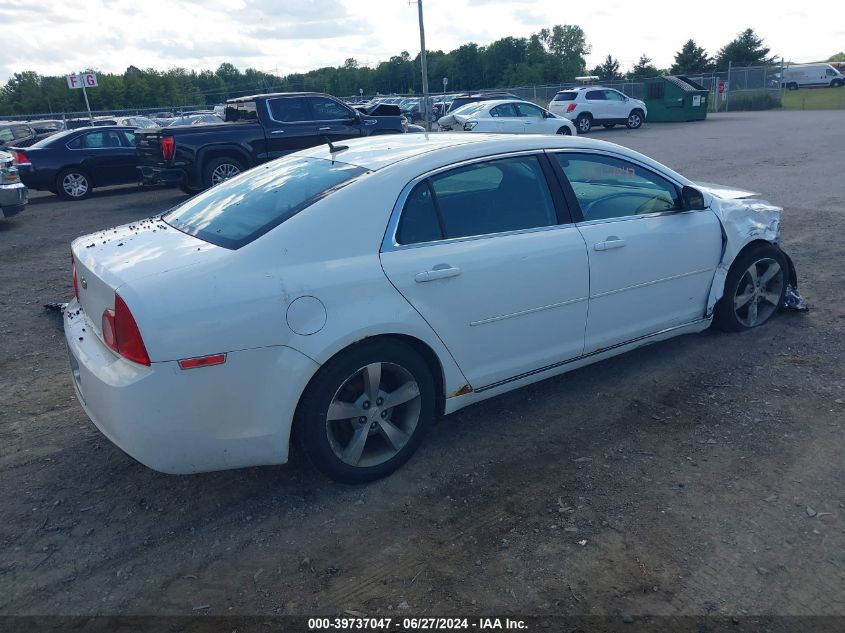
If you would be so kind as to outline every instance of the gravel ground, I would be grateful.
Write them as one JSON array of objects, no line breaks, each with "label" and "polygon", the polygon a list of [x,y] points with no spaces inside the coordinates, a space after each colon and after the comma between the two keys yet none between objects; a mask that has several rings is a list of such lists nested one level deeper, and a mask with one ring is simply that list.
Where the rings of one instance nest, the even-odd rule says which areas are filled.
[{"label": "gravel ground", "polygon": [[365,487],[348,487],[328,482],[302,463],[183,477],[160,475],[135,462],[99,435],[74,398],[58,315],[41,306],[70,296],[69,243],[76,236],[153,214],[185,198],[176,190],[107,189],[78,204],[37,193],[19,218],[0,223],[0,394],[0,614],[334,614],[349,610],[370,614],[818,614],[845,615],[845,371],[845,270],[842,246],[845,230],[841,111],[723,114],[695,124],[651,124],[638,131],[597,130],[592,137],[617,142],[648,154],[695,179],[752,188],[784,208],[783,243],[797,265],[801,290],[814,309],[808,314],[784,314],[755,332],[733,335],[711,331],[667,341],[534,385],[460,412],[441,421],[409,464],[391,478]]}]

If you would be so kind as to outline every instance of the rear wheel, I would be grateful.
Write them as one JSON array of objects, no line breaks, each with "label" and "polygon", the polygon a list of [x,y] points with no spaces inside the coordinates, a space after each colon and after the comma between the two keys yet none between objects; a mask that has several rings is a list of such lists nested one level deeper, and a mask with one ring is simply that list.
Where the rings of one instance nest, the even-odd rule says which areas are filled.
[{"label": "rear wheel", "polygon": [[362,483],[384,477],[399,468],[416,450],[433,420],[435,411],[435,383],[426,363],[418,353],[403,343],[394,339],[361,343],[341,353],[322,367],[304,393],[297,410],[296,426],[301,447],[311,463],[330,478],[345,483]]},{"label": "rear wheel", "polygon": [[578,130],[579,134],[586,134],[591,130],[592,126],[592,119],[591,115],[585,113],[578,116],[576,120],[576,126]]},{"label": "rear wheel", "polygon": [[783,253],[776,247],[767,244],[755,247],[738,257],[729,270],[722,299],[716,305],[714,322],[720,329],[736,332],[758,327],[772,318],[783,302],[787,281],[787,261]]},{"label": "rear wheel", "polygon": [[790,90],[798,90],[799,88],[798,84],[794,82],[791,82],[787,84],[787,89]]},{"label": "rear wheel", "polygon": [[56,192],[62,198],[69,200],[82,200],[88,197],[92,190],[90,178],[84,170],[77,168],[68,168],[59,173],[56,180]]},{"label": "rear wheel", "polygon": [[203,181],[206,187],[211,187],[240,174],[244,169],[241,163],[236,159],[224,156],[212,159],[205,166],[203,173]]},{"label": "rear wheel", "polygon": [[563,126],[557,130],[556,134],[561,135],[571,135],[571,131],[568,126]]},{"label": "rear wheel", "polygon": [[630,114],[626,122],[626,127],[629,129],[637,129],[641,127],[643,122],[644,116],[642,110],[633,110]]}]

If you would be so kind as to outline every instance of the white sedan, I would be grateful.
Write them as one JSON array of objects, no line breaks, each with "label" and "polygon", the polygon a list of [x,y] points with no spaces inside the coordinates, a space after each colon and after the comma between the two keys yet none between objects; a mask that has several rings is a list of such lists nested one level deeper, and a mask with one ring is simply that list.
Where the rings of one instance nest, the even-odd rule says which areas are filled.
[{"label": "white sedan", "polygon": [[574,124],[568,119],[553,113],[529,102],[513,100],[492,100],[468,104],[437,120],[441,131],[469,131],[481,133],[532,134],[547,134],[576,135]]},{"label": "white sedan", "polygon": [[793,264],[778,246],[780,209],[735,190],[697,184],[647,157],[617,145],[578,137],[441,134],[366,138],[330,147],[315,147],[257,167],[188,200],[163,215],[80,238],[72,243],[74,299],[66,306],[64,322],[76,394],[91,419],[108,438],[146,466],[173,474],[287,462],[293,427],[308,458],[329,477],[348,482],[368,481],[392,472],[411,456],[436,417],[485,399],[656,341],[706,329],[713,322],[735,332],[760,326],[775,315],[796,282]]}]

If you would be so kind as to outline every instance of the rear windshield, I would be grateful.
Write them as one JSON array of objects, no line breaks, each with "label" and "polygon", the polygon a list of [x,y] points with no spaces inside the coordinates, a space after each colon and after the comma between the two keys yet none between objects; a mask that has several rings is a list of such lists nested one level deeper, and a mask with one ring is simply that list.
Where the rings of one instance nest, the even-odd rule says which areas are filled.
[{"label": "rear windshield", "polygon": [[320,199],[330,194],[367,171],[361,167],[324,159],[288,157],[260,166],[230,180],[224,182],[192,198],[165,214],[162,219],[176,229],[222,247],[236,249],[246,245]]},{"label": "rear windshield", "polygon": [[575,100],[577,96],[577,92],[561,92],[554,95],[553,101],[571,101]]}]

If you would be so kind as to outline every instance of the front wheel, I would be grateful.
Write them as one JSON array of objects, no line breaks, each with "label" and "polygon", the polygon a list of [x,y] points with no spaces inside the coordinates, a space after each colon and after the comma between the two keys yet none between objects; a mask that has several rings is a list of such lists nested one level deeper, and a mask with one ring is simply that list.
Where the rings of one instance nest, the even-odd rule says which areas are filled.
[{"label": "front wheel", "polygon": [[561,135],[567,136],[572,134],[570,128],[567,126],[563,126],[557,130],[556,134]]},{"label": "front wheel", "polygon": [[203,172],[203,181],[206,187],[211,187],[240,174],[244,169],[240,162],[236,159],[224,156],[210,160],[206,165]]},{"label": "front wheel", "polygon": [[306,390],[297,409],[296,428],[301,447],[311,463],[328,477],[343,483],[363,483],[384,477],[403,465],[417,449],[435,414],[435,383],[427,364],[418,353],[403,343],[392,339],[361,343],[341,353],[322,367]]},{"label": "front wheel", "polygon": [[643,122],[643,115],[642,111],[638,110],[633,110],[630,114],[626,122],[626,127],[629,129],[637,129],[641,127]]},{"label": "front wheel", "polygon": [[714,323],[722,330],[735,332],[746,330],[762,325],[772,318],[783,302],[787,283],[787,261],[783,253],[774,246],[766,244],[755,247],[739,256],[732,265],[727,276],[723,296],[716,305]]},{"label": "front wheel", "polygon": [[582,114],[577,117],[576,122],[576,126],[578,130],[579,134],[588,134],[592,127],[592,117],[588,114]]},{"label": "front wheel", "polygon": [[88,197],[92,190],[90,178],[84,170],[77,168],[68,168],[59,173],[56,180],[56,191],[59,196],[67,200],[82,200]]}]

